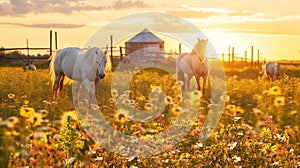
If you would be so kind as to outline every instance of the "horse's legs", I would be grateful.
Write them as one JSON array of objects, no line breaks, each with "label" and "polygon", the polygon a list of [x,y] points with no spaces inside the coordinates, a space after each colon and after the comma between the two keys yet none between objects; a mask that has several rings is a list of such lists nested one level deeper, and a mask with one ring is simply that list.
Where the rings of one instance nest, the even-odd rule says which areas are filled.
[{"label": "horse's legs", "polygon": [[197,84],[197,88],[200,92],[201,89],[200,82],[200,76],[196,75],[195,76]]},{"label": "horse's legs", "polygon": [[88,79],[84,79],[83,82],[88,92],[89,97],[88,100],[89,106],[91,104],[92,100],[95,95],[95,91],[93,91],[90,81]]},{"label": "horse's legs", "polygon": [[209,75],[204,75],[203,77],[203,81],[202,92],[203,96],[205,93],[205,87],[208,76]]},{"label": "horse's legs", "polygon": [[73,90],[74,88],[73,92],[74,90],[73,97],[74,106],[77,107],[79,103],[78,97],[81,83],[81,81],[74,81],[74,86]]},{"label": "horse's legs", "polygon": [[59,91],[61,91],[63,87],[64,83],[65,74],[61,73],[60,76],[61,76],[59,80],[59,83],[58,87]]},{"label": "horse's legs", "polygon": [[100,78],[96,78],[94,82],[95,86],[94,90],[95,88],[95,97],[97,94],[97,92],[101,82],[101,79]]},{"label": "horse's legs", "polygon": [[53,88],[53,95],[55,100],[57,96],[58,87],[59,89],[59,84],[61,76],[61,73],[55,73],[55,76]]},{"label": "horse's legs", "polygon": [[186,90],[189,91],[190,89],[190,81],[193,76],[191,75],[187,75],[185,79]]}]

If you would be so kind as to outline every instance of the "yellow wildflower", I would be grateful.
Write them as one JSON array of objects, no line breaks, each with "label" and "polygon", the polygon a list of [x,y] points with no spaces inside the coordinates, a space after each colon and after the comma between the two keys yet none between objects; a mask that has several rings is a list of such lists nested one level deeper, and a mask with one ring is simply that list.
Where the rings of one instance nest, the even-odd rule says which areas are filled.
[{"label": "yellow wildflower", "polygon": [[173,98],[169,96],[166,96],[165,99],[165,101],[164,101],[166,105],[173,105]]},{"label": "yellow wildflower", "polygon": [[243,109],[239,106],[231,105],[227,105],[226,108],[228,116],[229,115],[236,116],[240,115],[244,113],[244,109]]},{"label": "yellow wildflower", "polygon": [[152,110],[152,107],[154,107],[154,105],[150,103],[146,103],[144,107],[145,110]]},{"label": "yellow wildflower", "polygon": [[29,103],[29,100],[26,99],[22,102],[26,105],[30,104]]},{"label": "yellow wildflower", "polygon": [[274,106],[279,107],[280,106],[284,106],[285,104],[285,97],[283,96],[277,96],[276,98],[275,96],[274,102]]},{"label": "yellow wildflower", "polygon": [[177,116],[181,111],[181,107],[174,107],[172,108],[171,109],[171,114],[175,116]]},{"label": "yellow wildflower", "polygon": [[114,88],[112,89],[111,90],[111,94],[113,98],[119,97],[118,96],[118,90]]},{"label": "yellow wildflower", "polygon": [[122,109],[117,110],[114,116],[114,117],[117,122],[121,122],[122,123],[126,121],[128,116],[129,116],[129,111],[125,109],[121,108]]},{"label": "yellow wildflower", "polygon": [[281,91],[280,87],[277,86],[273,86],[275,87],[270,88],[268,94],[271,95],[275,95],[276,96],[281,95]]},{"label": "yellow wildflower", "polygon": [[19,136],[20,134],[20,133],[14,130],[10,132],[13,134],[11,135],[15,136]]},{"label": "yellow wildflower", "polygon": [[33,115],[29,116],[29,118],[27,120],[30,124],[34,126],[38,126],[42,125],[44,115],[43,117],[43,114],[39,113],[34,113]]},{"label": "yellow wildflower", "polygon": [[74,110],[72,111],[67,111],[62,114],[64,115],[61,115],[61,121],[60,119],[62,126],[67,120],[68,116],[69,116],[74,120],[78,121],[78,117],[76,111]]},{"label": "yellow wildflower", "polygon": [[228,102],[230,101],[230,97],[231,96],[227,95],[225,97],[225,102],[229,103]]},{"label": "yellow wildflower", "polygon": [[261,117],[262,115],[262,111],[260,109],[256,108],[252,108],[253,112],[256,117]]},{"label": "yellow wildflower", "polygon": [[262,138],[270,138],[271,137],[270,133],[270,129],[267,127],[263,127],[260,135]]},{"label": "yellow wildflower", "polygon": [[286,152],[286,148],[282,145],[280,144],[276,144],[276,151],[278,154],[282,154],[282,153]]},{"label": "yellow wildflower", "polygon": [[10,99],[14,99],[15,98],[15,94],[11,93],[9,94],[8,95],[9,100]]},{"label": "yellow wildflower", "polygon": [[35,113],[35,109],[34,108],[22,106],[20,110],[20,115],[23,117],[28,118],[29,117]]},{"label": "yellow wildflower", "polygon": [[3,133],[7,136],[19,136],[20,134],[20,133],[14,130],[12,131],[6,131]]},{"label": "yellow wildflower", "polygon": [[269,154],[271,151],[271,147],[270,149],[271,145],[269,144],[264,144],[262,151],[263,151],[265,155]]},{"label": "yellow wildflower", "polygon": [[262,100],[263,96],[258,94],[254,94],[256,95],[253,95],[253,99],[258,101]]},{"label": "yellow wildflower", "polygon": [[233,111],[234,116],[240,115],[244,113],[244,109],[243,109],[239,106],[238,106],[234,108]]},{"label": "yellow wildflower", "polygon": [[159,94],[163,92],[160,86],[156,86],[152,85],[150,86],[151,88],[151,92],[157,94]]}]

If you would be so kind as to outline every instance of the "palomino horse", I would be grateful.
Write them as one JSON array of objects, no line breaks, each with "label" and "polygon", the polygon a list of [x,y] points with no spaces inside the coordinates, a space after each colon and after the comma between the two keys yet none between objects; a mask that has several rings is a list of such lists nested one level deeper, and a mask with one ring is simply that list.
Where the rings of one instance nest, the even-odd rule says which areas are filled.
[{"label": "palomino horse", "polygon": [[[190,85],[190,81],[193,76],[195,76],[199,92],[200,90],[201,92],[200,77],[203,77],[202,93],[204,94],[205,90],[205,85],[208,75],[208,70],[207,66],[204,61],[206,54],[207,39],[205,40],[198,39],[198,43],[194,46],[194,48],[191,53],[184,53],[180,54],[176,61],[176,66],[177,78],[178,80],[183,82],[184,83],[181,88],[183,93],[184,93],[186,89],[188,92]],[[183,75],[186,74],[186,77]]]},{"label": "palomino horse", "polygon": [[[89,95],[89,103],[91,100],[91,98],[97,94],[97,90],[99,86],[101,81],[105,76],[106,63],[107,61],[106,55],[107,51],[104,52],[100,49],[96,47],[89,49],[85,52],[78,48],[72,47],[68,47],[70,48],[65,48],[59,51],[51,57],[50,67],[50,71],[51,77],[53,84],[53,88],[54,98],[57,94],[57,91],[62,89],[64,83],[65,75],[70,79],[74,80],[78,82],[75,88],[74,102],[76,106],[78,102],[78,94],[81,82],[85,85]],[[95,86],[94,91],[90,82],[90,81],[94,81]]]},{"label": "palomino horse", "polygon": [[270,80],[274,81],[274,80],[279,78],[280,72],[280,65],[274,62],[268,62],[263,66],[262,70],[264,74],[264,76],[268,78]]}]

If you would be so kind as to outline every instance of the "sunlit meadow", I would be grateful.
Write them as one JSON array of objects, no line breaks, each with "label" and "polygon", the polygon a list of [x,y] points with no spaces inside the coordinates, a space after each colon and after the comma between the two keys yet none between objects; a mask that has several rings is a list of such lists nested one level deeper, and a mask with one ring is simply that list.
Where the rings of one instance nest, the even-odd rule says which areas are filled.
[{"label": "sunlit meadow", "polygon": [[[151,157],[125,157],[109,151],[93,142],[92,138],[83,130],[73,106],[71,85],[66,85],[55,101],[52,96],[50,76],[47,69],[23,72],[22,68],[14,67],[0,67],[0,76],[0,160],[1,166],[18,167],[133,167],[300,167],[300,134],[299,130],[300,122],[299,106],[300,100],[300,78],[289,74],[297,74],[298,70],[284,71],[280,80],[269,82],[262,78],[252,79],[241,78],[237,76],[228,76],[226,80],[227,92],[224,98],[225,104],[221,121],[210,138],[203,142],[198,141],[207,113],[211,106],[210,93],[210,88],[208,84],[208,93],[200,99],[201,106],[195,122],[189,123],[192,127],[188,134],[178,143],[173,147],[161,153]],[[111,84],[112,72],[106,76],[100,87],[97,99],[100,108],[106,118],[115,129],[125,134],[140,137],[150,137],[165,130],[173,124],[180,124],[173,121],[183,110],[180,106],[182,98],[179,88],[181,84],[172,76],[161,71],[149,69],[135,75],[128,90],[123,93],[118,93]],[[129,116],[135,115],[133,111],[129,111],[124,108],[116,108],[115,103],[121,102],[126,105],[142,110],[149,110],[155,108],[148,96],[150,92],[159,93],[163,91],[168,96],[163,100],[166,106],[162,114],[152,121],[147,123],[132,121]],[[130,76],[125,72],[123,78]]]}]

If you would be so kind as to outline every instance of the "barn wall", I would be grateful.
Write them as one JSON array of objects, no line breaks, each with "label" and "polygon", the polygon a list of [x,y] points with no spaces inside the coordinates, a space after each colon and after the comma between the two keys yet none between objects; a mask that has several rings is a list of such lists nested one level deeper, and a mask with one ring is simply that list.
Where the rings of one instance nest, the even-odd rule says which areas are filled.
[{"label": "barn wall", "polygon": [[159,51],[164,50],[164,43],[132,43],[126,42],[125,45],[126,50],[125,51],[126,56],[137,50],[139,50],[145,48],[149,48],[151,50],[155,51],[155,50]]}]

